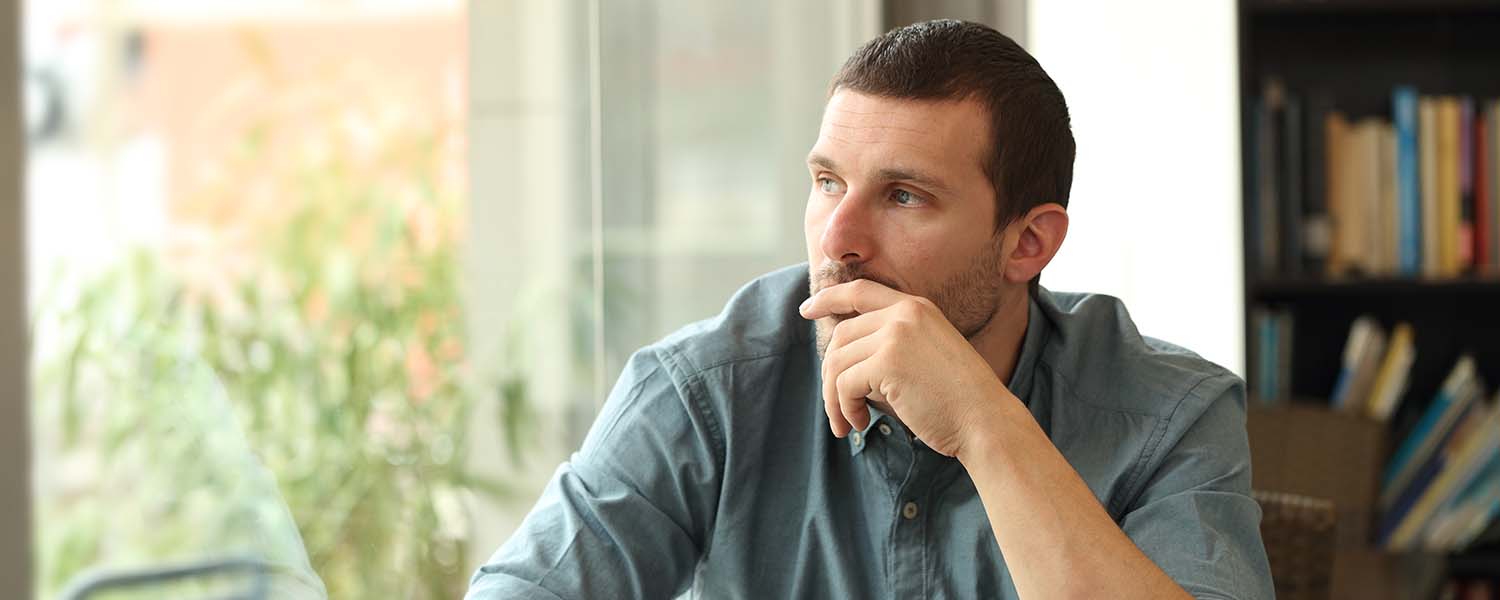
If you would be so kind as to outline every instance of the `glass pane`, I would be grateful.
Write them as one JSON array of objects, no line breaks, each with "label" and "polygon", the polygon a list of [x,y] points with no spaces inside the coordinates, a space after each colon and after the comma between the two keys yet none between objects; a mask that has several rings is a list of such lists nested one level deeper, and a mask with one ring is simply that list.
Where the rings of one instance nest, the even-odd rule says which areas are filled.
[{"label": "glass pane", "polygon": [[[855,46],[875,33],[865,4],[852,2],[716,2],[612,0],[596,2],[474,4],[472,17],[474,65],[471,101],[473,183],[470,316],[476,331],[476,354],[512,366],[508,389],[524,390],[525,406],[535,407],[535,428],[513,434],[482,418],[471,432],[476,468],[513,483],[516,494],[507,502],[476,512],[476,547],[492,551],[506,540],[560,460],[577,447],[626,360],[634,351],[693,321],[716,315],[736,289],[762,273],[807,260],[801,224],[809,185],[804,159],[816,137],[828,80]],[[517,464],[500,459],[513,435],[528,436],[526,456]]]},{"label": "glass pane", "polygon": [[466,13],[456,0],[388,2],[29,2],[25,5],[30,282],[34,345],[35,491],[39,598],[91,583],[115,590],[113,575],[151,573],[154,579],[127,592],[88,597],[197,597],[259,587],[273,597],[342,597],[456,598],[463,594],[471,534],[467,497],[495,493],[497,485],[469,474],[467,424],[487,370],[469,360],[460,263],[466,230]]}]

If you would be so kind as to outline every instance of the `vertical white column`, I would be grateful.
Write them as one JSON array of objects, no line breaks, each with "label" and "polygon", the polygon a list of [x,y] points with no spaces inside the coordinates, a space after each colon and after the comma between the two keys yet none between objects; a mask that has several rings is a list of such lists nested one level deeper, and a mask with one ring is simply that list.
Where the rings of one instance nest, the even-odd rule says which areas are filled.
[{"label": "vertical white column", "polygon": [[1029,49],[1059,85],[1068,102],[1078,149],[1070,208],[1072,228],[1059,256],[1043,273],[1043,284],[1051,289],[1101,292],[1123,297],[1142,333],[1181,345],[1244,375],[1243,339],[1237,57],[1234,2],[1227,0],[1144,0],[1136,3],[1099,0],[1049,0],[1028,5]]}]

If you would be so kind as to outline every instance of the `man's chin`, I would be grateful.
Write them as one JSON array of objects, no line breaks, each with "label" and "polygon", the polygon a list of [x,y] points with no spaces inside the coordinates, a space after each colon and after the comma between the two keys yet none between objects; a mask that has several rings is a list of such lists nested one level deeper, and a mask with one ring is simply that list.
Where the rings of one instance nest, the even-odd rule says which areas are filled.
[{"label": "man's chin", "polygon": [[816,340],[816,347],[817,355],[820,361],[826,356],[827,349],[831,342],[831,337],[835,326],[846,317],[829,316],[821,318],[815,320]]}]

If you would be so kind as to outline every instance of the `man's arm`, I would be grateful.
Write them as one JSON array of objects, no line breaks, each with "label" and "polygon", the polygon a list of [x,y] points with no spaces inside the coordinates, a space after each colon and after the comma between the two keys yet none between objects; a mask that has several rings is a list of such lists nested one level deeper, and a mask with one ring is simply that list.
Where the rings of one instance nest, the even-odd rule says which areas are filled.
[{"label": "man's arm", "polygon": [[1228,396],[1216,399],[1171,452],[1124,519],[1121,530],[1019,401],[1002,387],[1000,399],[957,456],[975,482],[996,538],[1021,597],[1188,598],[1188,591],[1198,598],[1270,598],[1269,576],[1258,532],[1259,508],[1249,496],[1248,451],[1244,444],[1243,405]]},{"label": "man's arm", "polygon": [[719,486],[723,441],[717,437],[718,430],[675,384],[654,352],[645,350],[632,357],[578,453],[560,467],[519,529],[473,577],[467,599],[671,598],[681,593],[689,583],[711,523]]},{"label": "man's arm", "polygon": [[1174,447],[1119,528],[1020,401],[1001,383],[994,371],[931,301],[892,290],[872,281],[858,280],[822,290],[801,306],[803,318],[816,319],[831,315],[859,315],[840,322],[834,329],[823,363],[824,400],[833,433],[840,437],[868,425],[867,401],[889,409],[934,451],[958,458],[974,481],[1017,590],[1022,597],[1187,598],[1187,589],[1208,598],[1269,598],[1269,578],[1258,533],[1259,511],[1248,496],[1248,451],[1244,443],[1243,388],[1232,384],[1224,397],[1189,413],[1202,414]]}]

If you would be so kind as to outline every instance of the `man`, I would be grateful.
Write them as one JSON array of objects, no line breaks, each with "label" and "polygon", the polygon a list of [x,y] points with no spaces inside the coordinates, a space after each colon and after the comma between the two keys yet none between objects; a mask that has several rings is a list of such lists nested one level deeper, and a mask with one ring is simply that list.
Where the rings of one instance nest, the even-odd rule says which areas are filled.
[{"label": "man", "polygon": [[1066,236],[1074,144],[1062,94],[1033,58],[1008,38],[982,25],[937,20],[894,30],[861,47],[835,76],[817,141],[808,156],[810,190],[805,219],[809,263],[763,276],[738,292],[718,317],[681,330],[633,356],[578,454],[560,468],[517,534],[474,576],[469,598],[669,598],[690,589],[701,597],[812,598],[1271,598],[1272,590],[1250,483],[1242,382],[1235,375],[1180,348],[1139,336],[1123,306],[1111,297],[1049,292],[1035,282]]}]

